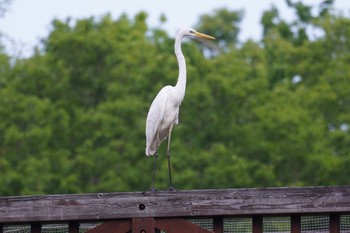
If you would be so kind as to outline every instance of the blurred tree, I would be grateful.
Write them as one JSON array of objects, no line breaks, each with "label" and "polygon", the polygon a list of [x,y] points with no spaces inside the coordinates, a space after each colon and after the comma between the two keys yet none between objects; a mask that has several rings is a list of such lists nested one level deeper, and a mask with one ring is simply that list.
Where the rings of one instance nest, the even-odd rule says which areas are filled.
[{"label": "blurred tree", "polygon": [[[339,185],[348,183],[350,160],[350,84],[349,79],[350,19],[342,15],[336,15],[331,9],[332,1],[324,1],[319,7],[319,14],[311,15],[309,7],[289,1],[290,7],[297,10],[295,22],[285,22],[274,7],[264,13],[262,18],[263,32],[261,43],[248,40],[235,47],[242,13],[223,9],[202,17],[197,30],[216,36],[223,52],[211,57],[203,56],[197,44],[189,40],[183,43],[183,51],[186,56],[188,76],[187,92],[180,114],[180,123],[174,131],[172,146],[175,184],[182,189],[279,186],[298,185]],[[149,29],[146,23],[147,13],[141,12],[132,18],[122,15],[115,20],[108,14],[98,18],[81,19],[75,22],[54,20],[49,35],[43,42],[43,49],[34,53],[31,57],[10,62],[10,56],[0,53],[0,169],[2,173],[0,180],[0,194],[5,195],[146,190],[150,184],[154,160],[145,158],[144,151],[145,139],[144,130],[147,111],[154,96],[162,86],[175,84],[177,75],[177,63],[173,51],[174,39],[159,27]],[[161,153],[156,187],[161,188],[167,187],[166,157]],[[295,31],[299,27],[317,29],[317,36],[312,36],[307,29],[305,38]],[[159,151],[165,151],[165,143]]]},{"label": "blurred tree", "polygon": [[12,0],[0,0],[0,17],[4,17],[5,14],[8,9],[9,5],[11,4]]}]

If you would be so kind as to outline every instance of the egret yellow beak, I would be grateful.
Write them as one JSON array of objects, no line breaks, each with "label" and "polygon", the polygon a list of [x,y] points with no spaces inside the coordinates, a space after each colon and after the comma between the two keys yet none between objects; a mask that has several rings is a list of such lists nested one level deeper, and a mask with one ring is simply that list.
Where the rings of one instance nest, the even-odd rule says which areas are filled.
[{"label": "egret yellow beak", "polygon": [[215,38],[211,36],[201,33],[197,32],[194,32],[196,36],[203,38],[214,40],[215,40]]}]

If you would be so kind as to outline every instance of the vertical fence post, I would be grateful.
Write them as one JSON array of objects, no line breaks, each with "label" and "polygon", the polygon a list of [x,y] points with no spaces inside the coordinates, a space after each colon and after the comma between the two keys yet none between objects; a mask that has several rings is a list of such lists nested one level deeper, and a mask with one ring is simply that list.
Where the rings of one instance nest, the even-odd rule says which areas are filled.
[{"label": "vertical fence post", "polygon": [[330,233],[340,233],[340,215],[338,214],[330,214]]},{"label": "vertical fence post", "polygon": [[253,228],[252,226],[253,230],[253,233],[263,233],[263,217],[258,215],[254,215],[256,216],[253,216],[252,220]]},{"label": "vertical fence post", "polygon": [[39,223],[32,223],[31,226],[31,233],[41,233],[41,229],[42,225]]},{"label": "vertical fence post", "polygon": [[223,233],[224,231],[224,225],[223,218],[221,217],[214,217],[213,220],[213,232],[216,233]]},{"label": "vertical fence post", "polygon": [[301,216],[299,215],[291,215],[291,233],[301,233]]},{"label": "vertical fence post", "polygon": [[77,222],[69,222],[68,228],[69,228],[68,232],[71,233],[79,233],[79,223]]},{"label": "vertical fence post", "polygon": [[3,224],[0,224],[0,233],[3,233]]}]

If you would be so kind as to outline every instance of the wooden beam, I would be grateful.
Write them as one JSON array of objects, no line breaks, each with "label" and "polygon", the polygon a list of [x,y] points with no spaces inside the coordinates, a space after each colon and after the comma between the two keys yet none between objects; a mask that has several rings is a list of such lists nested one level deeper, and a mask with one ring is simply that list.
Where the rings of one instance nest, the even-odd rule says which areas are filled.
[{"label": "wooden beam", "polygon": [[0,197],[0,223],[52,222],[73,221],[96,221],[142,217],[188,217],[262,215],[333,213],[350,213],[350,186],[342,186],[338,187],[321,187],[287,188],[241,189],[212,190],[165,191],[154,193],[133,192],[113,193],[34,196],[14,197]]}]

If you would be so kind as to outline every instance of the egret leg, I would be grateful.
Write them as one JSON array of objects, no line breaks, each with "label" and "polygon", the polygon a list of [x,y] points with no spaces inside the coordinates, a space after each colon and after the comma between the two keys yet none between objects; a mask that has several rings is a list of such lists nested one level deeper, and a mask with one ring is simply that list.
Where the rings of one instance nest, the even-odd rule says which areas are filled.
[{"label": "egret leg", "polygon": [[156,150],[156,153],[154,155],[154,170],[152,180],[152,185],[150,191],[155,192],[157,191],[154,186],[156,185],[154,185],[155,183],[155,178],[156,174],[157,166],[158,153]]},{"label": "egret leg", "polygon": [[168,165],[169,181],[169,186],[170,184],[168,191],[176,191],[176,190],[173,185],[172,182],[171,170],[170,153],[170,148],[171,134],[173,126],[171,126],[169,130],[168,138],[167,155]]}]

